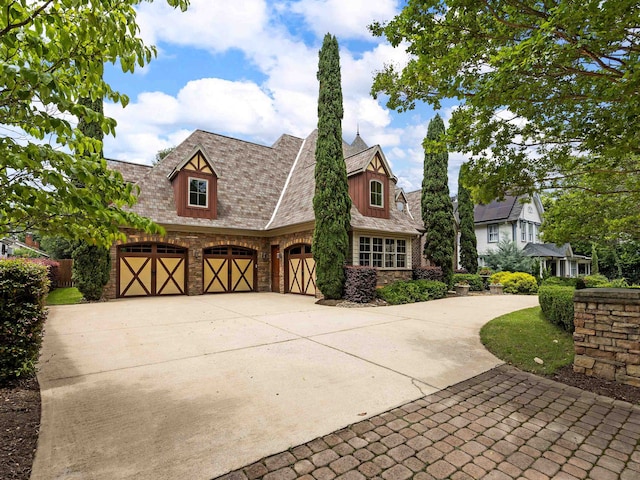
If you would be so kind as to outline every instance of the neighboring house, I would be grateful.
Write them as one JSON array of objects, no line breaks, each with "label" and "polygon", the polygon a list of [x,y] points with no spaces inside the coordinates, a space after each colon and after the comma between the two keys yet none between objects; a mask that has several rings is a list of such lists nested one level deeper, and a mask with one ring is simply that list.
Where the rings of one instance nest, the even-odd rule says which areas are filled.
[{"label": "neighboring house", "polygon": [[477,247],[480,266],[484,265],[484,256],[490,251],[496,249],[499,241],[506,239],[513,242],[527,255],[540,260],[540,267],[542,271],[549,269],[552,276],[567,277],[591,274],[591,262],[590,257],[574,255],[569,243],[561,246],[540,242],[540,228],[544,214],[544,210],[538,194],[531,197],[515,196],[507,196],[504,200],[491,202],[485,205],[475,205],[474,212],[475,229],[477,240]]},{"label": "neighboring house", "polygon": [[[198,130],[153,167],[108,159],[109,168],[120,171],[126,181],[136,184],[140,189],[139,199],[132,211],[150,218],[166,229],[165,235],[151,235],[125,229],[126,240],[111,247],[112,267],[110,280],[105,289],[106,297],[262,291],[315,295],[315,265],[311,251],[315,217],[313,209],[316,130],[304,139],[283,134],[272,146],[265,146]],[[374,266],[378,271],[378,283],[383,284],[400,278],[411,279],[413,243],[418,241],[419,235],[404,194],[397,191],[396,180],[380,146],[368,147],[358,134],[351,144],[343,143],[350,195],[352,199],[349,264]]]},{"label": "neighboring house", "polygon": [[[562,246],[540,243],[540,228],[543,219],[544,209],[538,195],[531,197],[506,196],[504,200],[491,202],[485,205],[474,205],[474,219],[479,265],[484,266],[484,257],[491,251],[497,249],[499,241],[506,240],[513,242],[529,256],[536,258],[541,262],[541,269],[549,269],[553,276],[570,276],[587,275],[591,273],[591,262],[590,257],[574,255],[569,243]],[[417,227],[422,234],[425,230],[421,217],[421,190],[405,194],[409,208],[416,220]],[[421,254],[424,248],[424,235],[422,235],[419,249],[420,255],[413,260],[424,266],[428,263]],[[454,210],[454,220],[456,228],[459,232],[459,221],[457,207],[457,198],[452,199]],[[455,256],[458,260],[456,267],[459,267],[459,234],[456,243]]]},{"label": "neighboring house", "polygon": [[15,238],[7,237],[0,240],[0,258],[6,258],[14,256],[15,252],[20,249],[32,252],[35,257],[42,257],[49,258],[48,254],[39,249],[39,242],[33,240],[32,236],[28,234],[25,239],[25,242],[21,242]]}]

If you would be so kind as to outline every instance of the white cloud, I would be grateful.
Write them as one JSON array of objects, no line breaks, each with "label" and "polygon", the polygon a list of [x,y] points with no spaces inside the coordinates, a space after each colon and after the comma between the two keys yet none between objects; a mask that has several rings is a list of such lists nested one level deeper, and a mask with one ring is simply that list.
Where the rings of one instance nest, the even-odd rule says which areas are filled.
[{"label": "white cloud", "polygon": [[370,39],[371,35],[366,27],[375,21],[388,21],[398,13],[397,0],[301,0],[297,2],[291,2],[287,5],[294,12],[302,15],[307,25],[319,38],[330,32],[339,38],[363,38]]}]

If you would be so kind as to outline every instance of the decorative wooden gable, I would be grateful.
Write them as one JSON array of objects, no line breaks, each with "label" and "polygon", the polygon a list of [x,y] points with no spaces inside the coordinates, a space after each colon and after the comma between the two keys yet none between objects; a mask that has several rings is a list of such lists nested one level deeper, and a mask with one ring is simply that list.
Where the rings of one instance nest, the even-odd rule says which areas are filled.
[{"label": "decorative wooden gable", "polygon": [[366,169],[368,172],[372,172],[377,174],[384,175],[388,177],[390,175],[385,166],[385,162],[381,158],[379,153],[376,153],[374,157],[368,165]]},{"label": "decorative wooden gable", "polygon": [[217,215],[217,185],[218,175],[211,162],[201,148],[196,148],[191,155],[187,156],[185,160],[178,165],[169,176],[173,186],[177,212],[178,216],[215,219]]},{"label": "decorative wooden gable", "polygon": [[378,147],[374,147],[376,150],[368,163],[364,163],[360,170],[357,170],[348,178],[350,195],[354,204],[363,216],[382,218],[389,218],[389,213],[390,203],[395,203],[394,192],[390,192],[390,170]]}]

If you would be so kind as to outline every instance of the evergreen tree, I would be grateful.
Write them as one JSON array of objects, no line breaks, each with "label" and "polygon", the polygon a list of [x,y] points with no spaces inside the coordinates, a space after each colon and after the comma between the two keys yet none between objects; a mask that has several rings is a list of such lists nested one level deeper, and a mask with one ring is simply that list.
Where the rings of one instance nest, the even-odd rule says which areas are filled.
[{"label": "evergreen tree", "polygon": [[338,39],[327,33],[320,51],[317,77],[319,81],[318,116],[318,136],[315,155],[315,192],[313,200],[315,223],[313,238],[313,256],[316,263],[316,286],[328,300],[341,298],[344,284],[344,265],[349,252],[348,230],[350,225],[351,200],[349,196],[346,167],[342,146],[342,134],[341,123],[343,116],[343,107]]},{"label": "evergreen tree", "polygon": [[444,123],[440,116],[436,115],[429,123],[427,135],[423,143],[425,150],[424,173],[421,198],[423,219],[426,231],[424,253],[426,259],[443,270],[444,282],[450,285],[452,280],[455,245],[455,232],[453,222],[453,208],[449,192],[447,171],[448,167],[448,151],[444,142],[445,128]]},{"label": "evergreen tree", "polygon": [[474,205],[469,191],[464,184],[466,165],[463,165],[460,169],[458,181],[458,210],[460,225],[460,262],[462,267],[466,269],[469,273],[475,274],[478,268],[477,239],[475,234],[474,217]]},{"label": "evergreen tree", "polygon": [[595,244],[593,244],[592,247],[592,260],[591,275],[595,275],[599,274],[599,262],[597,253],[597,249]]},{"label": "evergreen tree", "polygon": [[[110,255],[108,249],[80,241],[75,247],[72,254],[73,261],[72,272],[75,285],[87,300],[100,300],[103,289],[109,279],[110,263]],[[78,127],[82,134],[97,141],[94,146],[99,156],[103,158],[102,141],[104,135],[99,122],[95,121],[93,117],[97,114],[103,116],[103,100],[99,98],[94,100],[90,98],[81,98],[79,103],[89,111],[79,118]],[[85,186],[77,179],[71,180],[81,188]]]}]

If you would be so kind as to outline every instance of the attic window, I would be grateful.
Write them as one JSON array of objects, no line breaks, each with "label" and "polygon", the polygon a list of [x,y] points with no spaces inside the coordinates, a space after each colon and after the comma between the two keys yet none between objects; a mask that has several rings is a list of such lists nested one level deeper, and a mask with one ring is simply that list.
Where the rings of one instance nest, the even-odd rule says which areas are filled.
[{"label": "attic window", "polygon": [[375,180],[371,180],[370,185],[370,206],[383,207],[383,184],[379,181]]},{"label": "attic window", "polygon": [[189,178],[189,206],[206,207],[208,206],[208,181],[206,180],[194,178]]},{"label": "attic window", "polygon": [[399,200],[396,205],[397,205],[397,210],[401,212],[403,212],[405,209],[405,203],[403,201]]}]

